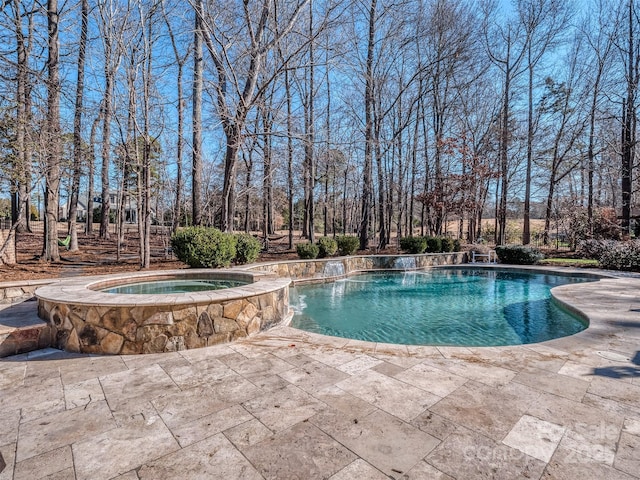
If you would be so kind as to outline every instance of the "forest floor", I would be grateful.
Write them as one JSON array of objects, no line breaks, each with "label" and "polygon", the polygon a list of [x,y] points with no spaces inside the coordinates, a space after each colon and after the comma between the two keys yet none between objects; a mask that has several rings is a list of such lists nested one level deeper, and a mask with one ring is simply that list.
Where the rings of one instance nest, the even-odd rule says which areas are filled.
[{"label": "forest floor", "polygon": [[[42,233],[19,234],[17,238],[17,265],[0,265],[0,281],[16,281],[84,275],[96,275],[140,270],[139,262],[139,240],[136,232],[128,231],[121,245],[119,257],[116,235],[112,235],[109,240],[99,238],[97,234],[87,235],[82,233],[78,234],[79,251],[71,253],[60,246],[61,261],[52,263],[41,260],[43,240]],[[157,234],[151,236],[151,269],[176,269],[187,268],[186,264],[176,259],[168,250],[168,235]],[[270,238],[268,251],[260,253],[259,262],[293,260],[298,258],[295,249],[288,249],[288,231],[279,232]],[[394,254],[399,252],[395,245],[381,251],[368,251],[359,253],[383,253]],[[298,232],[294,238],[294,244],[305,241]]]},{"label": "forest floor", "polygon": [[[140,270],[139,262],[139,242],[136,230],[128,230],[118,252],[117,237],[114,233],[109,240],[101,239],[96,233],[89,235],[82,233],[78,234],[79,251],[71,253],[60,246],[61,261],[53,263],[46,262],[40,259],[42,253],[43,239],[41,232],[21,234],[17,238],[17,265],[0,265],[0,281],[17,281],[85,275],[94,275],[136,271]],[[151,237],[151,270],[188,268],[186,264],[176,259],[169,251],[169,234],[158,230]],[[295,249],[288,249],[288,231],[278,231],[270,238],[268,251],[261,252],[258,262],[291,260],[298,259]],[[390,246],[383,250],[373,249],[357,252],[361,254],[395,254],[402,253],[398,248],[396,239],[392,238]],[[576,258],[574,253],[566,252],[548,252],[547,256]],[[294,244],[307,241],[299,232],[295,232]],[[584,266],[570,262],[565,266]]]}]

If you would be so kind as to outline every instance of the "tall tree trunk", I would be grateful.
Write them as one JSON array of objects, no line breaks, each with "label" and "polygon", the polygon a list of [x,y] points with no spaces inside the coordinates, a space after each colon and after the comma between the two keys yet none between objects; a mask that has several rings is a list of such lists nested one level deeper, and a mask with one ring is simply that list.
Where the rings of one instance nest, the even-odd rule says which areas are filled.
[{"label": "tall tree trunk", "polygon": [[511,39],[508,35],[507,42],[506,60],[504,64],[505,71],[503,97],[503,104],[501,120],[500,137],[500,193],[497,216],[496,235],[496,245],[502,245],[506,243],[506,222],[507,210],[508,188],[508,155],[509,133],[510,91],[512,77],[510,56],[511,50]]},{"label": "tall tree trunk", "polygon": [[88,176],[87,199],[87,214],[85,230],[86,234],[93,234],[93,211],[94,181],[94,173],[96,156],[95,149],[97,130],[103,114],[103,103],[101,102],[98,115],[94,119],[90,132],[89,143]]},{"label": "tall tree trunk", "polygon": [[369,16],[367,54],[366,64],[364,105],[365,109],[365,147],[363,173],[363,182],[361,216],[361,220],[359,228],[360,248],[362,251],[368,247],[372,196],[372,163],[374,136],[373,135],[373,117],[372,113],[374,101],[373,69],[375,40],[377,0],[370,0]]},{"label": "tall tree trunk", "polygon": [[48,50],[47,69],[48,73],[47,90],[47,159],[45,203],[46,207],[45,237],[44,248],[44,258],[48,261],[60,261],[57,232],[60,174],[61,145],[60,134],[60,92],[59,69],[59,46],[58,42],[59,20],[57,0],[47,0]]},{"label": "tall tree trunk", "polygon": [[183,76],[184,66],[189,54],[188,52],[181,56],[171,24],[172,23],[164,10],[164,2],[162,2],[163,15],[167,28],[172,46],[177,67],[176,89],[177,99],[177,127],[176,150],[176,172],[175,195],[173,214],[172,231],[176,231],[181,222],[182,213],[183,191],[183,168],[184,130],[184,110],[183,87]]},{"label": "tall tree trunk", "polygon": [[104,109],[103,112],[102,145],[101,150],[102,163],[101,170],[101,189],[102,205],[100,223],[100,237],[108,240],[110,237],[109,227],[110,219],[110,180],[109,176],[110,164],[110,154],[111,150],[110,146],[112,107],[112,100],[115,78],[115,72],[112,63],[112,40],[107,35],[104,40],[105,44],[105,92],[103,102]]},{"label": "tall tree trunk", "polygon": [[309,38],[311,39],[309,45],[309,64],[308,95],[306,101],[305,134],[304,159],[305,189],[305,228],[309,242],[314,243],[315,239],[314,217],[315,201],[314,197],[315,179],[315,113],[314,109],[315,99],[315,84],[314,80],[315,66],[313,33],[313,1],[309,1]]},{"label": "tall tree trunk", "polygon": [[245,158],[246,177],[245,178],[245,203],[244,226],[244,232],[249,234],[250,230],[250,219],[251,213],[250,209],[251,205],[251,194],[250,196],[251,188],[251,181],[253,166],[253,162],[252,155],[253,149],[250,149],[248,155],[248,159],[246,159],[243,152],[243,158]]},{"label": "tall tree trunk", "polygon": [[274,234],[273,223],[273,193],[272,170],[272,142],[271,129],[273,122],[271,108],[270,104],[263,109],[263,125],[265,136],[264,135],[263,158],[263,234],[265,240],[265,245],[268,251],[268,244],[269,235]]},{"label": "tall tree trunk", "polygon": [[81,30],[80,34],[77,67],[77,77],[74,119],[73,144],[73,174],[70,203],[68,223],[68,233],[71,237],[70,242],[69,251],[78,251],[78,244],[76,222],[78,202],[83,159],[82,130],[82,114],[84,95],[84,78],[86,45],[88,24],[88,0],[81,0]]},{"label": "tall tree trunk", "polygon": [[202,202],[201,198],[203,169],[202,156],[202,103],[203,81],[203,0],[195,0],[194,54],[193,85],[192,137],[193,135],[192,154],[192,219],[193,225],[200,225],[202,222]]},{"label": "tall tree trunk", "polygon": [[[152,8],[147,15],[146,37],[144,39],[144,45],[145,53],[144,57],[145,65],[143,76],[143,148],[141,176],[142,176],[142,186],[140,194],[141,216],[139,220],[141,227],[140,250],[140,268],[145,269],[150,267],[150,247],[151,225],[151,178],[152,140],[150,131],[151,97],[151,89],[153,57],[153,15],[155,10]],[[146,28],[143,24],[142,29]]]},{"label": "tall tree trunk", "polygon": [[[28,60],[32,44],[33,22],[33,13],[28,13],[29,23],[28,33],[26,39],[22,29],[23,14],[22,10],[23,2],[19,0],[14,0],[13,5],[16,40],[17,67],[16,78],[16,166],[16,178],[11,196],[12,204],[12,223],[16,223],[16,229],[18,233],[30,232],[31,155],[27,143],[28,136],[27,132],[30,127],[31,117],[31,87],[29,79],[29,71]],[[30,10],[35,10],[35,6],[25,6]]]},{"label": "tall tree trunk", "polygon": [[527,152],[525,182],[525,193],[523,219],[523,227],[522,242],[524,246],[530,244],[530,210],[531,188],[531,180],[533,157],[533,136],[534,132],[533,117],[533,88],[534,66],[531,56],[531,42],[529,42],[528,49],[528,107],[527,130]]},{"label": "tall tree trunk", "polygon": [[293,166],[293,129],[292,106],[291,90],[289,74],[289,69],[285,67],[285,92],[286,96],[287,122],[287,198],[289,214],[288,230],[288,248],[293,249],[294,223],[294,202],[293,195],[294,189]]},{"label": "tall tree trunk", "polygon": [[225,165],[223,181],[222,207],[220,223],[220,230],[227,232],[232,232],[234,228],[235,196],[235,190],[237,162],[237,158],[241,136],[240,128],[236,123],[232,123],[225,128],[227,143],[225,157]]},{"label": "tall tree trunk", "polygon": [[635,153],[635,131],[637,118],[635,101],[636,87],[637,69],[634,56],[634,28],[633,24],[634,20],[633,0],[629,0],[628,23],[628,36],[627,95],[625,105],[622,105],[625,109],[623,117],[623,137],[622,154],[621,177],[621,200],[622,208],[621,227],[624,235],[629,235],[631,224],[632,179],[633,165]]}]

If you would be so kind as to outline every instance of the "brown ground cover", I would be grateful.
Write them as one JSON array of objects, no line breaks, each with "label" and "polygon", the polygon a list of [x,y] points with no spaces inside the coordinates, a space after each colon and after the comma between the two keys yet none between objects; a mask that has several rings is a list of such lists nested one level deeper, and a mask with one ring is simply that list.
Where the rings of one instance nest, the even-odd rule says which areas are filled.
[{"label": "brown ground cover", "polygon": [[[49,263],[39,259],[42,252],[42,233],[19,234],[17,240],[17,251],[18,263],[14,265],[0,265],[0,281],[15,281],[83,275],[94,275],[123,272],[139,271],[139,246],[137,232],[127,232],[124,241],[120,246],[119,257],[115,234],[108,240],[101,239],[96,235],[78,234],[79,252],[70,252],[61,247],[61,262]],[[156,234],[151,237],[151,269],[170,269],[189,268],[168,252],[168,235]],[[286,231],[274,235],[269,242],[269,250],[260,254],[259,262],[291,260],[298,258],[295,250],[288,249],[288,236]],[[368,251],[359,253],[398,253],[397,247],[393,246],[381,252]],[[307,241],[297,233],[294,243]]]}]

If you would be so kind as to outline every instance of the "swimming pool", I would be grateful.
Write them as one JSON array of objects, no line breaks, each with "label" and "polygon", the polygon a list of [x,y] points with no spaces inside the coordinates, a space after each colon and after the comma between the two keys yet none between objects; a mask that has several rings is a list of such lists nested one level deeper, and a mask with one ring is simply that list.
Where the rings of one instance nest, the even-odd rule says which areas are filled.
[{"label": "swimming pool", "polygon": [[147,282],[141,282],[129,283],[106,288],[99,290],[105,293],[146,295],[153,294],[174,294],[179,293],[202,292],[213,290],[217,290],[247,285],[247,281],[224,279],[190,279],[163,280],[158,280]]},{"label": "swimming pool", "polygon": [[587,322],[565,311],[551,299],[550,288],[564,284],[594,280],[588,277],[491,269],[454,268],[402,273],[366,273],[331,283],[298,286],[290,301],[295,312],[291,325],[302,330],[335,336],[377,342],[418,345],[496,346],[535,343],[574,334],[587,328]]}]

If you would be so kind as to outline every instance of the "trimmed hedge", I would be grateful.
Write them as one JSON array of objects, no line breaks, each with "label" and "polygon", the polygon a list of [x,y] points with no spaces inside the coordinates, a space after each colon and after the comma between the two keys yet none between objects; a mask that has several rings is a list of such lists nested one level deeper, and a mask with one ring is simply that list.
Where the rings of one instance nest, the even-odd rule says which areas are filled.
[{"label": "trimmed hedge", "polygon": [[427,241],[425,237],[417,236],[408,236],[400,239],[400,248],[410,254],[421,254],[425,252],[427,248]]},{"label": "trimmed hedge", "polygon": [[447,237],[438,237],[408,236],[400,239],[400,249],[410,254],[433,253],[444,253],[457,252],[461,251],[461,245],[460,240]]},{"label": "trimmed hedge", "polygon": [[336,237],[336,240],[339,254],[343,256],[348,255],[353,255],[357,251],[360,244],[358,237],[352,236],[348,236],[344,235]]},{"label": "trimmed hedge", "polygon": [[239,233],[235,234],[236,242],[236,254],[235,259],[236,263],[241,264],[251,263],[257,260],[262,246],[259,240],[247,233]]},{"label": "trimmed hedge", "polygon": [[306,243],[301,243],[296,245],[296,249],[298,256],[302,259],[314,259],[318,257],[319,251],[319,247],[315,244],[308,242]]},{"label": "trimmed hedge", "polygon": [[173,251],[178,259],[195,268],[211,268],[229,266],[231,262],[236,256],[236,246],[237,240],[235,236],[231,234],[226,234],[215,228],[207,227],[189,227],[176,231],[171,238],[171,244]]},{"label": "trimmed hedge", "polygon": [[454,244],[455,244],[454,240],[448,237],[442,237],[441,240],[441,251],[445,253],[449,253],[454,251]]},{"label": "trimmed hedge", "polygon": [[318,239],[317,244],[319,249],[318,258],[324,258],[332,256],[336,253],[338,249],[338,245],[336,240],[330,237],[322,237]]},{"label": "trimmed hedge", "polygon": [[531,265],[536,263],[544,258],[544,255],[537,250],[528,246],[516,245],[503,245],[495,247],[496,254],[501,263],[521,265]]},{"label": "trimmed hedge", "polygon": [[442,250],[442,239],[439,237],[426,237],[427,247],[426,252],[429,253],[440,253]]}]

